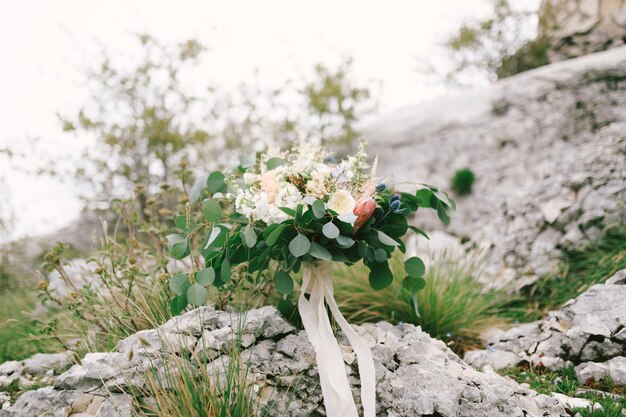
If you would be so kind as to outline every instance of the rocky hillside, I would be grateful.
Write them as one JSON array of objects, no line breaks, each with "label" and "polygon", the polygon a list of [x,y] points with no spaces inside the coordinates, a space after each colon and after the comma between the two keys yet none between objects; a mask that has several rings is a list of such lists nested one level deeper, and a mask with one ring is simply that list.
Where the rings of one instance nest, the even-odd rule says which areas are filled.
[{"label": "rocky hillside", "polygon": [[[451,178],[456,170],[469,167],[476,177],[472,195],[457,198],[458,210],[446,232],[478,242],[486,242],[493,247],[492,261],[489,269],[490,283],[500,287],[508,286],[515,277],[527,276],[525,282],[554,270],[563,245],[575,245],[598,236],[605,225],[624,223],[626,163],[626,46],[612,50],[553,64],[506,79],[473,94],[408,107],[384,117],[367,129],[365,134],[380,157],[381,170],[397,181],[409,179],[435,184],[449,190]],[[431,228],[439,227],[436,221],[421,217]]]}]

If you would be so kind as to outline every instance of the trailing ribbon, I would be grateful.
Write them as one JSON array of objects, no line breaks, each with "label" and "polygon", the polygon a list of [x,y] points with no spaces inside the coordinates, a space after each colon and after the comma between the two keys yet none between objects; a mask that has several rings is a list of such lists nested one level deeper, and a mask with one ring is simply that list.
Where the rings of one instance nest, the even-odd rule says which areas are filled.
[{"label": "trailing ribbon", "polygon": [[[316,358],[326,413],[328,417],[359,417],[348,379],[345,371],[343,356],[336,339],[333,334],[325,303],[329,306],[331,313],[348,339],[357,356],[361,388],[361,400],[365,417],[375,417],[375,370],[371,351],[366,341],[357,334],[341,314],[334,298],[331,261],[303,264],[303,279],[301,292],[298,303],[300,315],[307,335],[316,352]],[[309,294],[308,301],[305,294]]]}]

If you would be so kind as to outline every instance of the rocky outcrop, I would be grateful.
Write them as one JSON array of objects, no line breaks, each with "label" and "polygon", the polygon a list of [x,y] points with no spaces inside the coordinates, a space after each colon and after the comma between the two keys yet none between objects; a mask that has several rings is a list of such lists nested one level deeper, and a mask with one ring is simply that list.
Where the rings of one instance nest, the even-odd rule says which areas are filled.
[{"label": "rocky outcrop", "polygon": [[[120,342],[116,352],[87,354],[82,361],[57,378],[55,385],[25,394],[8,410],[0,411],[0,417],[28,417],[39,414],[40,410],[54,410],[54,417],[81,416],[131,416],[132,398],[123,393],[145,389],[147,372],[166,373],[163,363],[172,355],[185,358],[219,377],[233,358],[228,356],[230,343],[238,343],[242,350],[240,357],[249,364],[246,379],[253,387],[256,405],[270,416],[325,416],[313,349],[303,331],[298,331],[283,319],[273,307],[267,307],[250,311],[243,315],[218,311],[210,307],[202,307],[175,318],[156,329],[140,332]],[[539,394],[507,378],[475,370],[462,361],[440,341],[434,340],[413,325],[392,326],[386,322],[355,327],[357,331],[370,342],[376,363],[378,406],[376,416],[473,416],[477,417],[516,416],[567,416],[563,406],[554,398]],[[343,346],[345,365],[358,400],[358,373],[354,355],[341,333],[338,338]]]},{"label": "rocky outcrop", "polygon": [[617,384],[626,384],[626,270],[622,270],[609,279],[606,283],[595,285],[575,299],[569,301],[558,311],[550,313],[545,319],[513,328],[492,339],[486,349],[466,353],[464,358],[466,362],[477,368],[489,367],[496,370],[519,365],[525,363],[554,370],[560,370],[567,366],[576,365],[575,371],[580,382],[584,383],[590,380],[599,380],[606,375],[610,375]]},{"label": "rocky outcrop", "polygon": [[543,0],[539,12],[539,38],[547,40],[549,47],[549,57],[551,62],[578,57],[589,54],[624,45],[626,41],[626,1],[622,0]]},{"label": "rocky outcrop", "polygon": [[[485,282],[498,287],[517,288],[513,278],[523,278],[522,283],[553,271],[563,246],[573,245],[596,238],[604,226],[624,223],[626,196],[624,180],[626,172],[626,46],[608,51],[557,63],[502,80],[487,88],[472,94],[404,108],[381,119],[364,130],[373,151],[379,154],[379,170],[398,182],[409,178],[416,182],[432,183],[444,189],[450,189],[450,180],[456,170],[468,167],[476,174],[472,195],[457,198],[458,209],[446,231],[456,236],[494,246],[491,261],[484,276]],[[429,229],[442,228],[435,218],[426,213],[418,213],[419,221]]]},{"label": "rocky outcrop", "polygon": [[26,389],[36,384],[48,384],[54,381],[54,377],[69,368],[74,362],[74,353],[69,351],[65,353],[36,354],[29,358],[21,361],[10,361],[0,364],[0,391],[16,385],[19,388]]}]

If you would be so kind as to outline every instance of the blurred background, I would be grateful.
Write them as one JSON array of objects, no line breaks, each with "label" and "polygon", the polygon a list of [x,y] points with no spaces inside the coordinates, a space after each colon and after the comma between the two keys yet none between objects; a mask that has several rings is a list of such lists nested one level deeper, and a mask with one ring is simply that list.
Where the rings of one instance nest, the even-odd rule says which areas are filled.
[{"label": "blurred background", "polygon": [[[457,211],[448,227],[421,212],[412,220],[432,236],[409,243],[408,247],[428,261],[427,286],[418,298],[420,317],[398,282],[381,294],[370,291],[364,267],[336,268],[336,296],[347,318],[354,323],[383,320],[416,324],[460,353],[479,347],[502,329],[540,318],[626,267],[625,188],[626,112],[626,0],[545,0],[329,1],[307,4],[284,1],[54,1],[0,1],[0,361],[24,358],[36,352],[74,351],[80,354],[113,348],[120,339],[170,319],[168,278],[182,267],[170,261],[166,236],[175,229],[190,202],[195,214],[201,211],[194,201],[212,170],[236,166],[242,154],[301,141],[324,143],[342,156],[353,150],[361,136],[369,142],[369,154],[380,156],[380,172],[390,182],[428,182],[450,192],[457,202]],[[252,296],[245,286],[212,293],[209,301],[234,309],[275,303],[292,320],[294,297],[278,297],[267,284]],[[11,381],[14,397],[27,387]]]}]

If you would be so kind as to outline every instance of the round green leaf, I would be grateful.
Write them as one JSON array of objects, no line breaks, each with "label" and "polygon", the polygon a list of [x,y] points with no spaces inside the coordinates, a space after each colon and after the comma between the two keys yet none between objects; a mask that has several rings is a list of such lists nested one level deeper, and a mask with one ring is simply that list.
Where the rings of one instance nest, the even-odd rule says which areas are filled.
[{"label": "round green leaf", "polygon": [[277,291],[283,294],[288,294],[292,292],[294,288],[294,284],[292,279],[289,274],[281,269],[279,269],[275,277],[275,283]]},{"label": "round green leaf", "polygon": [[392,246],[394,247],[399,246],[399,243],[381,231],[378,231],[378,237],[380,242],[387,246]]},{"label": "round green leaf", "polygon": [[343,248],[349,248],[353,246],[355,242],[352,238],[346,236],[340,235],[336,237],[336,240],[337,244]]},{"label": "round green leaf", "polygon": [[195,276],[195,281],[201,285],[206,286],[210,285],[214,282],[215,278],[215,271],[213,268],[209,267],[197,272]]},{"label": "round green leaf", "polygon": [[312,206],[312,210],[313,214],[316,219],[320,219],[324,217],[326,215],[326,211],[325,204],[322,200],[317,200],[313,202]]},{"label": "round green leaf", "polygon": [[423,261],[418,257],[411,257],[405,261],[404,265],[407,273],[409,277],[414,278],[418,278],[423,276],[425,272],[425,266]]},{"label": "round green leaf", "polygon": [[170,251],[170,255],[175,259],[180,260],[186,257],[190,253],[189,242],[186,240],[183,241],[175,244],[171,247]]},{"label": "round green leaf", "polygon": [[176,294],[181,294],[185,293],[187,289],[190,286],[189,277],[187,274],[178,274],[171,277],[169,281],[169,286],[172,292]]},{"label": "round green leaf", "polygon": [[282,158],[276,157],[272,157],[274,158],[269,159],[266,164],[268,170],[272,170],[284,164],[285,162]]},{"label": "round green leaf", "polygon": [[198,283],[195,283],[189,287],[187,291],[187,298],[189,303],[196,306],[202,306],[205,302],[207,298],[208,293],[206,288]]},{"label": "round green leaf", "polygon": [[254,247],[257,241],[257,235],[253,228],[249,225],[243,229],[243,240],[246,246],[250,248]]},{"label": "round green leaf", "polygon": [[188,303],[187,297],[186,293],[183,293],[183,294],[173,299],[170,305],[170,308],[173,315],[177,315],[179,314],[184,310]]},{"label": "round green leaf", "polygon": [[408,277],[405,281],[404,286],[410,291],[414,293],[418,292],[426,286],[426,281],[421,277],[414,278],[412,277]]},{"label": "round green leaf", "polygon": [[214,199],[207,199],[203,201],[203,214],[206,219],[210,222],[214,222],[218,221],[222,219],[222,213],[221,208],[218,201]]},{"label": "round green leaf", "polygon": [[225,258],[222,263],[220,270],[220,281],[223,283],[227,283],[231,278],[230,261],[226,258]]},{"label": "round green leaf", "polygon": [[314,257],[319,259],[328,261],[332,260],[332,256],[331,254],[326,248],[319,244],[315,242],[311,242],[311,247],[309,251],[309,254]]},{"label": "round green leaf", "polygon": [[292,255],[296,257],[300,257],[308,253],[310,249],[311,244],[308,238],[304,234],[299,233],[295,238],[293,238],[289,244],[289,250]]},{"label": "round green leaf", "polygon": [[340,234],[339,228],[331,222],[329,222],[324,225],[322,229],[322,233],[329,239],[333,239],[337,238]]},{"label": "round green leaf", "polygon": [[371,270],[369,276],[369,282],[371,287],[375,290],[381,290],[389,286],[393,281],[393,275],[389,268],[387,262],[383,263],[375,263],[370,266]]},{"label": "round green leaf", "polygon": [[210,174],[207,179],[207,187],[209,191],[213,194],[225,191],[227,187],[225,180],[224,174],[218,171],[215,171]]},{"label": "round green leaf", "polygon": [[387,258],[387,252],[385,249],[379,248],[381,249],[376,249],[374,252],[374,257],[376,262],[384,262]]}]

